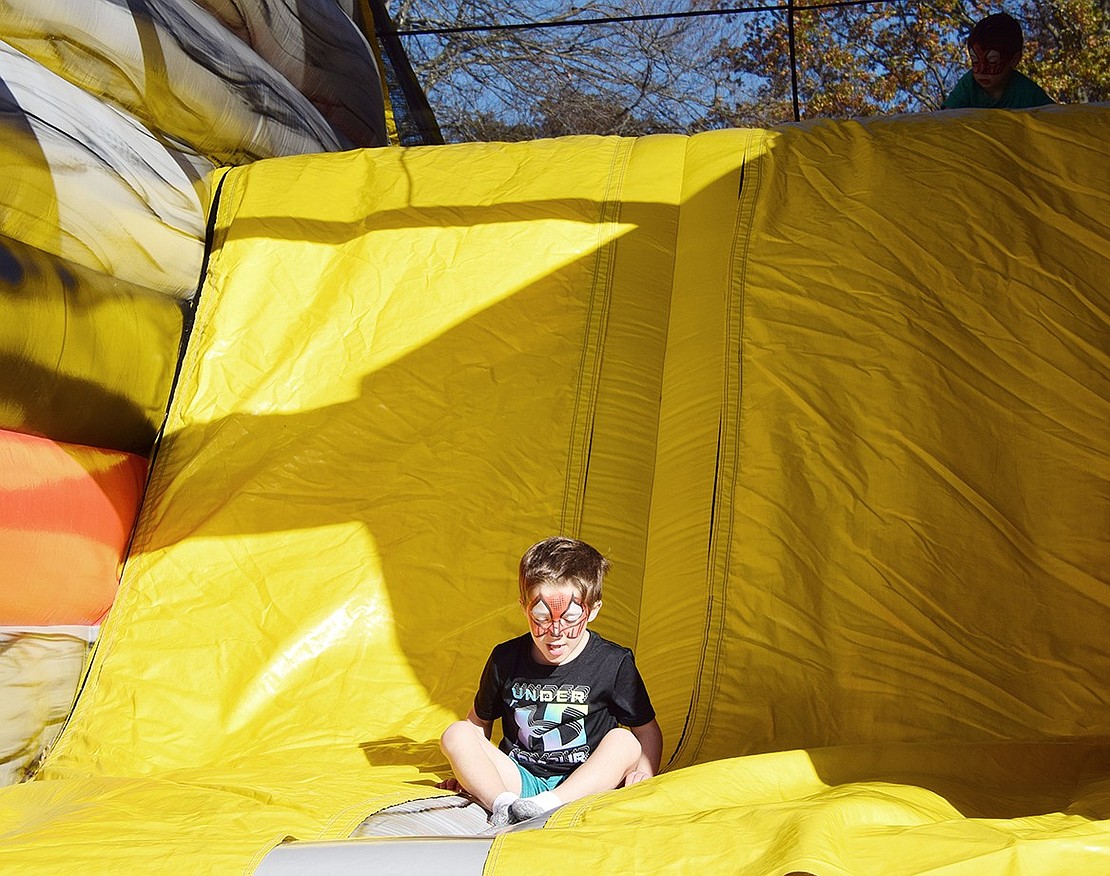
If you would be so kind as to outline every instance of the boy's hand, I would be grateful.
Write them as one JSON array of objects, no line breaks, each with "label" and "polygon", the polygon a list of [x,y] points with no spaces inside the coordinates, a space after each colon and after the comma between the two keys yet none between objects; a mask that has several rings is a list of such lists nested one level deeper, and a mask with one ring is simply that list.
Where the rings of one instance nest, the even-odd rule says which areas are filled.
[{"label": "boy's hand", "polygon": [[627,775],[624,780],[623,784],[624,788],[652,777],[650,772],[643,770],[635,770]]},{"label": "boy's hand", "polygon": [[457,793],[463,792],[463,789],[456,778],[452,777],[434,784],[436,788],[451,791]]}]

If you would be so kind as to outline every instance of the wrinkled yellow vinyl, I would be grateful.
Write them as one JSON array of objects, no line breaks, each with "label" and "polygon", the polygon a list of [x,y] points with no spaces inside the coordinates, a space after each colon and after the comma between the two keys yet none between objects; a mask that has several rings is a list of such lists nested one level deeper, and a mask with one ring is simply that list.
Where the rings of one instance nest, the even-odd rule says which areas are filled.
[{"label": "wrinkled yellow vinyl", "polygon": [[74,714],[38,781],[1,792],[4,865],[27,870],[248,873],[277,841],[345,836],[369,811],[427,794],[445,771],[434,741],[445,723],[466,711],[489,646],[522,630],[513,569],[532,540],[560,530],[594,542],[614,560],[597,630],[635,647],[667,739],[664,776],[562,808],[544,829],[499,837],[486,864],[489,876],[531,871],[537,859],[571,870],[772,874],[1103,874],[1110,866],[1108,598],[1107,311],[1110,113],[1078,106],[1025,113],[964,113],[630,140],[601,138],[360,152],[259,162],[226,175],[200,308],[123,582]]}]

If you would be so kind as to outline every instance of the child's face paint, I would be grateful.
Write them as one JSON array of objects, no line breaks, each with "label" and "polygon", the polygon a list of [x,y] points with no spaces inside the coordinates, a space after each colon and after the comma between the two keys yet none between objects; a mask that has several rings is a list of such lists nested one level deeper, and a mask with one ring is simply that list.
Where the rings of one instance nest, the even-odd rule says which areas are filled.
[{"label": "child's face paint", "polygon": [[1003,74],[1007,70],[1012,58],[1005,55],[997,49],[988,49],[973,43],[968,49],[970,57],[972,73],[987,76],[997,76]]},{"label": "child's face paint", "polygon": [[590,639],[585,627],[597,614],[601,606],[600,600],[596,605],[590,605],[583,600],[578,589],[570,583],[550,582],[542,585],[530,593],[530,602],[521,604],[528,621],[532,642],[532,656],[539,664],[560,665],[574,659]]},{"label": "child's face paint", "polygon": [[556,637],[565,636],[570,639],[578,639],[588,620],[590,611],[575,596],[564,590],[545,591],[537,595],[527,609],[528,621],[533,635],[539,639],[549,634]]},{"label": "child's face paint", "polygon": [[973,43],[969,48],[969,54],[971,58],[972,74],[976,83],[995,99],[1000,98],[1004,92],[1017,59],[1017,55],[1008,57],[996,49],[988,49]]}]

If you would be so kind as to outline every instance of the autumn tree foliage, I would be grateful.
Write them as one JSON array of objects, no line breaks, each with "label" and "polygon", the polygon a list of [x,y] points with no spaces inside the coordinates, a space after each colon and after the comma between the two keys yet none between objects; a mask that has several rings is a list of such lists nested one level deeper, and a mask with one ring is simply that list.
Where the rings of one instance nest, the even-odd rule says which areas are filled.
[{"label": "autumn tree foliage", "polygon": [[728,125],[749,122],[772,123],[794,119],[795,87],[800,117],[846,117],[939,108],[949,87],[965,69],[959,37],[965,5],[958,0],[931,2],[896,0],[890,3],[813,9],[802,0],[794,9],[793,46],[794,67],[790,67],[790,27],[785,11],[761,14],[741,23],[736,39],[721,42],[715,57],[724,75],[759,83],[750,98],[715,107],[715,118]]},{"label": "autumn tree foliage", "polygon": [[1110,101],[1110,0],[1056,0],[1052,2],[1025,3],[1022,7],[1026,44],[1024,71],[1031,76],[1057,101],[1066,103]]},{"label": "autumn tree foliage", "polygon": [[1110,101],[1110,0],[1011,0],[1007,6],[978,0],[774,0],[744,4],[722,0],[584,0],[576,5],[550,0],[392,0],[389,9],[448,140],[511,140],[579,133],[638,135],[664,131],[691,132],[725,126],[762,125],[820,117],[838,118],[936,110],[967,67],[964,39],[977,19],[1003,8],[1021,21],[1027,43],[1020,68],[1060,102]]},{"label": "autumn tree foliage", "polygon": [[[791,55],[791,34],[786,10],[753,15],[741,24],[736,40],[723,40],[715,50],[720,69],[733,80],[759,83],[751,97],[713,107],[713,119],[723,124],[772,123],[794,119],[796,96],[798,118],[845,117],[939,109],[947,93],[967,68],[965,40],[975,22],[1000,7],[977,0],[911,0],[832,6],[809,0],[794,4],[793,51],[795,76],[782,59]],[[1108,60],[1110,56],[1110,15],[1105,4],[1090,0],[1036,0],[1007,10],[1022,22],[1026,40],[1021,68],[1060,103],[1107,99]]]}]

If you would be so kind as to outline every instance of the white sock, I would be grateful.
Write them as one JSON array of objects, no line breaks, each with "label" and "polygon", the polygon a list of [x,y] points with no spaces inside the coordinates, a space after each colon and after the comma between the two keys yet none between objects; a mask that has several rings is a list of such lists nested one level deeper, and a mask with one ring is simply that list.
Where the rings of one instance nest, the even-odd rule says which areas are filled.
[{"label": "white sock", "polygon": [[541,807],[543,811],[550,811],[562,805],[563,801],[552,791],[544,791],[539,794],[531,798],[537,806]]},{"label": "white sock", "polygon": [[544,791],[537,795],[527,798],[522,798],[513,802],[509,808],[508,812],[510,823],[517,823],[531,819],[549,812],[562,805],[563,801],[552,791]]},{"label": "white sock", "polygon": [[509,810],[512,804],[519,799],[519,795],[510,791],[505,791],[496,796],[493,802],[490,821],[493,826],[504,826],[510,823],[509,818]]}]

